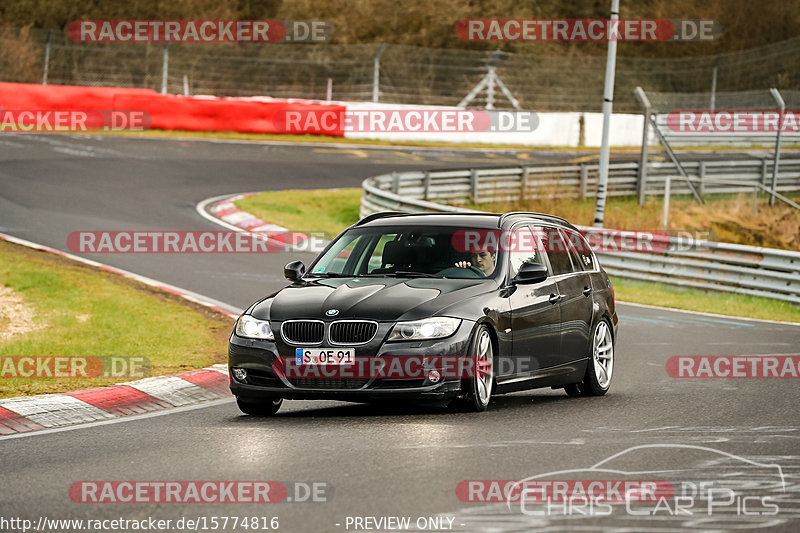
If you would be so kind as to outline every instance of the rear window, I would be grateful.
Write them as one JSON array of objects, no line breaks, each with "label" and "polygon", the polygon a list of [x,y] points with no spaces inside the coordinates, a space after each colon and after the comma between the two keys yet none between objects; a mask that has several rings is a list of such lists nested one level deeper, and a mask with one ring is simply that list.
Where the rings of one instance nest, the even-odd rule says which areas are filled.
[{"label": "rear window", "polygon": [[578,269],[582,269],[585,271],[591,271],[596,269],[596,265],[594,256],[586,240],[577,232],[570,230],[564,230],[565,236],[569,250],[572,256],[573,261]]}]

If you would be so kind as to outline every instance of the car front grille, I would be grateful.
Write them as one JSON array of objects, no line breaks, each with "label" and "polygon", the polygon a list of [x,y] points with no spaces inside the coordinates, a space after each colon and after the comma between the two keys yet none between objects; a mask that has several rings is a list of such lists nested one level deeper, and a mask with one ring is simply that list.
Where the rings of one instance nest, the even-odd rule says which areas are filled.
[{"label": "car front grille", "polygon": [[284,339],[288,342],[294,344],[318,344],[322,342],[324,335],[324,324],[322,321],[310,320],[294,320],[284,322],[281,326],[281,332]]},{"label": "car front grille", "polygon": [[330,343],[342,345],[363,344],[370,342],[377,332],[378,326],[377,322],[367,321],[349,321],[344,320],[331,323],[329,333]]},{"label": "car front grille", "polygon": [[326,378],[288,378],[290,383],[295,387],[307,389],[340,389],[353,390],[362,388],[370,380],[366,379],[360,379],[340,378],[336,379]]}]

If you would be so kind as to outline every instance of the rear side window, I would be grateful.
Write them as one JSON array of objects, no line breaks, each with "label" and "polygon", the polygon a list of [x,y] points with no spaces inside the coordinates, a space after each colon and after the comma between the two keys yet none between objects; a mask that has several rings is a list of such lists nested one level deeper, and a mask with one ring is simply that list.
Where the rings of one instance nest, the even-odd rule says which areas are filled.
[{"label": "rear side window", "polygon": [[540,237],[542,243],[550,262],[552,273],[555,276],[572,273],[573,271],[573,266],[565,237],[558,229],[547,227],[537,227],[536,232]]},{"label": "rear side window", "polygon": [[571,230],[564,230],[569,250],[572,256],[573,262],[579,270],[581,268],[585,271],[591,271],[596,269],[594,256],[587,242],[583,236],[576,232]]}]

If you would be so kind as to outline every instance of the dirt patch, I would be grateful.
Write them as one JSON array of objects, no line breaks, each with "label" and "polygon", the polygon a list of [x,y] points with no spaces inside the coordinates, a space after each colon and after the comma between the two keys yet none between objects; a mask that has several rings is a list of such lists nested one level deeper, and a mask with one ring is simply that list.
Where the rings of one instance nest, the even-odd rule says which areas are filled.
[{"label": "dirt patch", "polygon": [[32,308],[24,302],[21,296],[8,287],[0,286],[0,340],[5,340],[17,335],[23,334],[43,328],[43,325],[37,324],[34,318],[34,312]]}]

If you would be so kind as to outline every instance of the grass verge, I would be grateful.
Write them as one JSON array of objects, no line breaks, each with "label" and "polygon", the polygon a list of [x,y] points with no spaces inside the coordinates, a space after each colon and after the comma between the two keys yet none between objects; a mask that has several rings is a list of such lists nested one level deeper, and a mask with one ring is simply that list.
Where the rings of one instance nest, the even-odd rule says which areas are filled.
[{"label": "grass verge", "polygon": [[709,292],[698,289],[678,287],[661,283],[630,280],[611,276],[616,299],[621,301],[718,314],[736,317],[742,317],[800,323],[800,306],[787,302],[772,299],[732,293]]},{"label": "grass verge", "polygon": [[[251,213],[268,222],[278,224],[291,230],[324,232],[334,236],[358,220],[361,192],[360,188],[343,189],[264,192],[235,202],[239,208]],[[776,300],[731,293],[708,292],[697,289],[687,289],[654,282],[644,282],[614,278],[616,297],[622,301],[735,316],[794,322],[800,322],[800,306]],[[640,222],[634,215],[619,215],[636,207],[635,199],[619,198],[610,198],[606,218],[608,227],[617,227],[614,222],[633,224]],[[593,215],[594,202],[569,200],[588,212],[584,216]],[[636,225],[621,229],[635,229]],[[728,200],[737,202],[735,197]]]},{"label": "grass verge", "polygon": [[[163,375],[224,362],[232,322],[230,318],[199,305],[135,281],[51,254],[0,240],[0,284],[12,290],[32,312],[35,327],[0,339],[0,371],[0,397],[61,392],[116,383],[126,379],[118,377],[76,378],[14,378],[6,362],[6,357],[23,356],[131,356],[146,357],[152,365],[151,375]],[[12,318],[6,317],[5,323],[7,327]]]},{"label": "grass verge", "polygon": [[359,220],[361,188],[341,188],[339,189],[270,191],[247,197],[235,202],[236,206],[245,211],[255,215],[267,222],[279,225],[294,231],[307,232],[323,232],[330,235],[329,239],[334,237],[344,229]]}]

